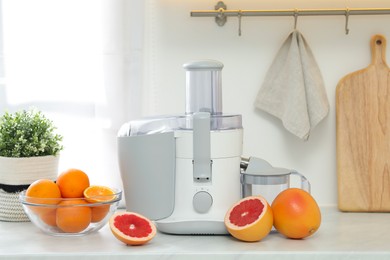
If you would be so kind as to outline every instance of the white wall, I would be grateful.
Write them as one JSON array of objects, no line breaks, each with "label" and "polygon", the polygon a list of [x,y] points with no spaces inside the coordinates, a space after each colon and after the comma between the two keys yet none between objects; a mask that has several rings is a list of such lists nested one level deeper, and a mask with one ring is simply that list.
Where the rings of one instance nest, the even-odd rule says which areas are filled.
[{"label": "white wall", "polygon": [[[243,17],[242,22],[242,37],[238,36],[238,18],[229,18],[225,26],[219,28],[212,18],[190,18],[190,11],[213,9],[217,1],[203,0],[150,0],[146,2],[145,39],[144,51],[145,59],[144,92],[145,106],[143,110],[144,115],[171,114],[184,113],[185,93],[185,75],[182,64],[189,60],[206,58],[219,60],[224,63],[223,76],[223,112],[242,114],[244,129],[244,156],[253,156],[265,159],[275,166],[293,168],[307,176],[312,185],[312,193],[320,205],[337,204],[337,189],[335,140],[335,89],[338,82],[344,75],[365,67],[370,63],[370,55],[369,42],[372,35],[379,33],[390,39],[390,15],[366,16],[350,16],[349,22],[350,34],[345,36],[345,16],[298,17],[298,27],[310,45],[322,72],[330,105],[329,116],[315,128],[307,142],[302,141],[285,130],[279,120],[253,107],[254,99],[264,79],[265,75],[279,48],[293,28],[294,22],[293,17]],[[302,0],[242,1],[224,0],[229,9],[272,9],[321,8],[390,7],[390,1],[386,0],[349,1],[327,0],[308,1]]]}]

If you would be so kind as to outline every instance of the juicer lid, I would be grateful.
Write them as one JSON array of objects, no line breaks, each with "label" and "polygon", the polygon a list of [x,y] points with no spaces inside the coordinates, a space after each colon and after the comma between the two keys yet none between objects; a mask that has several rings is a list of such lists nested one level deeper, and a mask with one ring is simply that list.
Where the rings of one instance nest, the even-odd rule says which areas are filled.
[{"label": "juicer lid", "polygon": [[[135,136],[170,132],[178,130],[193,130],[193,115],[179,115],[175,116],[173,115],[171,116],[160,116],[145,118],[128,122],[122,125],[118,132],[118,137]],[[237,114],[223,114],[221,115],[210,115],[210,127],[211,131],[216,131],[236,129],[242,129],[242,116]]]},{"label": "juicer lid", "polygon": [[250,157],[249,159],[247,158],[242,158],[241,167],[245,170],[241,173],[244,175],[257,176],[282,176],[290,174],[293,171],[290,169],[282,168],[278,167],[274,167],[267,161],[263,159],[255,157]]},{"label": "juicer lid", "polygon": [[213,60],[195,60],[193,61],[188,62],[184,64],[183,63],[183,68],[187,70],[223,70],[221,69],[225,66],[221,62]]}]

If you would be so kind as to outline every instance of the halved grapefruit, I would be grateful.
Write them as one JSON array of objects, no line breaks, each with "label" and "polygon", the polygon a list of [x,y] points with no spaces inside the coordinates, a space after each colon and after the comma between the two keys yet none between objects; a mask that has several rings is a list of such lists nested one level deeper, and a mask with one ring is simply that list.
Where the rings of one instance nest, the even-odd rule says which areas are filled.
[{"label": "halved grapefruit", "polygon": [[141,245],[146,243],[150,241],[156,234],[156,228],[154,224],[147,218],[139,214],[132,212],[117,212],[110,217],[109,224],[111,230],[115,237],[119,240],[128,245]]},{"label": "halved grapefruit", "polygon": [[226,214],[224,219],[225,225],[230,234],[234,237],[238,239],[243,241],[252,242],[259,241],[265,237],[269,234],[272,228],[273,224],[273,216],[271,208],[267,201],[263,197],[259,196],[250,196],[242,199],[232,206]]}]

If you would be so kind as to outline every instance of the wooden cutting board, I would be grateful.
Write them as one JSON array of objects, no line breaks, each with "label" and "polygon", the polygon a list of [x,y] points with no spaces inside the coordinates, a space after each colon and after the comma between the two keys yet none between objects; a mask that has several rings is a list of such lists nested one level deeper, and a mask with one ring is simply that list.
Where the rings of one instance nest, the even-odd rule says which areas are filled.
[{"label": "wooden cutting board", "polygon": [[390,211],[390,71],[385,61],[386,38],[380,34],[372,37],[370,44],[372,59],[371,64],[365,68],[347,75],[338,82],[336,93],[336,144],[338,187],[338,208],[343,211],[386,212]]}]

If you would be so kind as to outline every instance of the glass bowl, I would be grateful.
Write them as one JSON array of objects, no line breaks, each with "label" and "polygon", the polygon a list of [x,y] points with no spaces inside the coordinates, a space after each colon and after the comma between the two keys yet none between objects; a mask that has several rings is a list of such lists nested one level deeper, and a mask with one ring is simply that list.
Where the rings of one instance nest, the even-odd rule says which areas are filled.
[{"label": "glass bowl", "polygon": [[45,233],[54,236],[81,236],[95,232],[102,228],[108,221],[111,216],[117,209],[119,202],[122,197],[122,190],[112,188],[115,193],[111,195],[87,198],[39,198],[29,197],[25,195],[26,191],[22,191],[19,196],[19,199],[22,204],[24,210],[32,223]]}]

